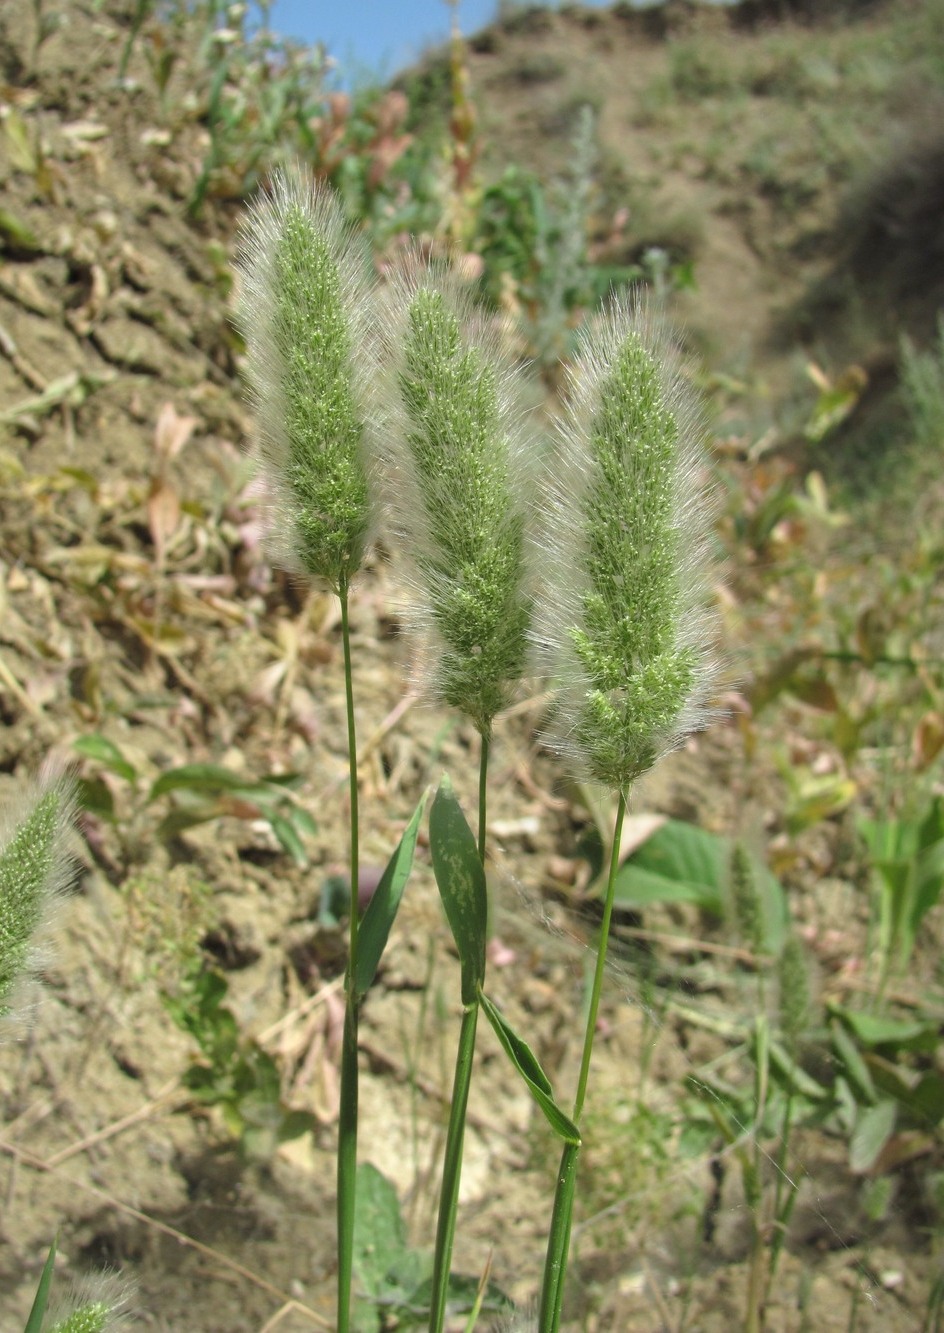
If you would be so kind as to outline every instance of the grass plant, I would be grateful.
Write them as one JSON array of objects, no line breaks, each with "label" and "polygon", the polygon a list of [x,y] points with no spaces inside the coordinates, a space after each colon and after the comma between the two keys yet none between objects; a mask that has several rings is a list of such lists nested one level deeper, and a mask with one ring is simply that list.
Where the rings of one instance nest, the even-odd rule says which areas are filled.
[{"label": "grass plant", "polygon": [[[528,553],[539,515],[527,496],[537,454],[521,424],[524,394],[514,371],[446,274],[414,264],[394,278],[386,301],[389,368],[381,369],[370,316],[380,308],[333,197],[294,178],[280,177],[252,214],[244,235],[242,315],[264,456],[283,521],[286,560],[331,587],[340,600],[348,720],[351,832],[349,949],[338,1156],[338,1329],[350,1329],[357,1169],[357,1021],[398,902],[398,892],[382,908],[382,930],[370,925],[369,962],[362,959],[358,897],[358,795],[348,603],[351,580],[363,557],[380,459],[368,383],[385,375],[399,396],[383,415],[397,539],[415,563],[430,641],[427,672],[433,694],[470,718],[481,736],[477,838],[471,833],[447,778],[441,784],[430,815],[430,849],[444,908],[459,951],[463,1013],[446,1145],[430,1304],[430,1333],[444,1328],[477,1018],[483,1007],[504,1049],[564,1143],[540,1314],[541,1333],[554,1333],[560,1322],[580,1140],[578,1126],[586,1098],[627,795],[632,782],[701,720],[711,674],[705,662],[699,457],[699,429],[663,334],[641,310],[615,305],[587,331],[573,376],[569,414],[560,429],[556,484],[543,493],[546,574],[541,594],[533,601]],[[573,1114],[565,1116],[531,1051],[485,995],[487,920],[485,873],[489,747],[493,722],[526,667],[533,614],[535,640],[561,689],[557,733],[561,747],[594,780],[617,790],[618,804],[605,909]]]},{"label": "grass plant", "polygon": [[938,317],[936,342],[926,351],[921,353],[909,339],[903,339],[901,345],[902,386],[916,444],[922,448],[939,454],[944,443],[944,313]]},{"label": "grass plant", "polygon": [[[27,984],[43,955],[43,932],[54,920],[56,903],[72,875],[72,859],[68,846],[74,810],[73,783],[48,766],[33,787],[24,789],[4,808],[0,830],[0,1021],[4,1038],[29,1021]],[[104,1333],[119,1326],[126,1296],[119,1286],[104,1279],[91,1282],[64,1301],[57,1298],[51,1307],[56,1246],[55,1240],[50,1248],[24,1333]]]},{"label": "grass plant", "polygon": [[[414,553],[422,598],[422,614],[433,634],[428,667],[433,694],[471,719],[480,735],[477,856],[484,876],[486,849],[488,769],[492,724],[525,669],[530,610],[526,548],[528,470],[520,424],[523,394],[516,371],[502,363],[497,344],[443,274],[422,273],[418,280],[404,273],[394,290],[391,344],[403,348],[398,374],[403,416],[401,428],[392,428],[395,524],[405,549]],[[437,1333],[443,1328],[458,1198],[466,1115],[479,1010],[478,986],[467,976],[463,981],[463,1014],[448,1129],[431,1298],[430,1331]],[[484,982],[484,953],[474,964],[478,984]]]},{"label": "grass plant", "polygon": [[[698,500],[700,430],[663,335],[646,311],[615,304],[585,335],[573,369],[567,417],[561,427],[549,498],[549,577],[535,614],[536,638],[560,690],[555,721],[556,745],[592,780],[616,791],[617,801],[606,890],[572,1120],[578,1128],[587,1095],[627,801],[632,783],[700,721],[711,678],[705,650],[706,631],[698,567],[704,539],[704,511]],[[551,1224],[539,1315],[540,1333],[554,1333],[560,1327],[580,1145],[579,1138],[563,1148]]]},{"label": "grass plant", "polygon": [[370,463],[366,448],[370,378],[377,373],[368,321],[367,263],[333,196],[313,189],[297,178],[279,177],[271,198],[261,200],[247,227],[243,251],[244,293],[242,315],[269,479],[289,526],[282,553],[288,565],[329,586],[340,601],[347,719],[350,812],[349,945],[342,1055],[338,1161],[338,1330],[344,1333],[350,1328],[355,1216],[358,1105],[359,923],[359,797],[349,613],[350,585],[364,558],[371,522]]}]

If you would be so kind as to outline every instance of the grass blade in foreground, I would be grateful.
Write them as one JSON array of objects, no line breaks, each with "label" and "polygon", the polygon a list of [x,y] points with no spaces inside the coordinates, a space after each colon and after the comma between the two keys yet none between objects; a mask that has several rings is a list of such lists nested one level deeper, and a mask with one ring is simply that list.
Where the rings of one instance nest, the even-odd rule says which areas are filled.
[{"label": "grass blade in foreground", "polygon": [[57,1250],[57,1243],[55,1239],[51,1245],[41,1275],[35,1298],[23,1333],[41,1333],[49,1298]]},{"label": "grass blade in foreground", "polygon": [[[583,336],[580,355],[571,374],[571,392],[548,493],[549,579],[535,614],[535,630],[549,672],[561,685],[555,744],[587,776],[619,793],[609,875],[573,1116],[578,1127],[586,1096],[614,894],[622,824],[630,785],[666,751],[679,743],[702,717],[710,675],[703,659],[707,625],[701,609],[704,521],[694,488],[698,463],[697,433],[664,339],[640,309],[615,303]],[[580,1143],[567,1142],[563,1152],[549,1238],[539,1316],[540,1333],[555,1333],[560,1326]]]},{"label": "grass blade in foreground", "polygon": [[425,792],[385,870],[360,923],[357,958],[353,979],[353,989],[356,997],[362,1000],[371,986],[401,900],[403,890],[410,873],[421,819],[425,809],[427,798]]},{"label": "grass blade in foreground", "polygon": [[477,1005],[479,992],[485,976],[487,931],[487,895],[485,875],[474,838],[448,777],[443,776],[430,815],[430,848],[434,871],[443,904],[459,953],[462,976],[461,992],[463,1005]]},{"label": "grass blade in foreground", "polygon": [[480,997],[480,1003],[500,1043],[517,1071],[525,1082],[532,1096],[542,1111],[551,1127],[563,1141],[576,1147],[580,1147],[580,1136],[576,1126],[554,1100],[551,1084],[530,1047],[517,1035],[497,1008],[483,993]]}]

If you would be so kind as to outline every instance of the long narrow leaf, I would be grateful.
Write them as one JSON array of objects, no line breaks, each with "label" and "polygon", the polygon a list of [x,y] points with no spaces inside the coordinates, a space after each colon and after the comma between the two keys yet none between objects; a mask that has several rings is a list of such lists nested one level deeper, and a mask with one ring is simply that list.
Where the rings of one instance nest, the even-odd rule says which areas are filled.
[{"label": "long narrow leaf", "polygon": [[98,733],[93,733],[77,737],[73,742],[73,747],[79,754],[96,760],[110,771],[130,782],[134,782],[137,776],[136,770],[114,743]]},{"label": "long narrow leaf", "polygon": [[369,903],[359,927],[357,955],[353,981],[355,998],[361,1000],[371,986],[397,912],[405,885],[410,874],[420,822],[425,808],[428,792],[424,794],[385,869],[379,884]]},{"label": "long narrow leaf", "polygon": [[476,843],[448,777],[443,776],[430,813],[430,848],[434,872],[446,915],[456,943],[461,963],[461,996],[464,1005],[475,1004],[485,975],[487,924],[487,893],[485,876]]},{"label": "long narrow leaf", "polygon": [[484,994],[480,993],[480,1003],[501,1045],[523,1080],[554,1131],[564,1142],[580,1147],[581,1140],[578,1128],[555,1101],[551,1085],[532,1050],[522,1038],[517,1035],[497,1008]]},{"label": "long narrow leaf", "polygon": [[41,1333],[47,1307],[54,1269],[57,1247],[57,1240],[53,1239],[40,1279],[33,1305],[23,1333]]},{"label": "long narrow leaf", "polygon": [[177,766],[162,775],[153,783],[149,796],[150,801],[170,791],[180,790],[201,791],[212,793],[223,791],[236,792],[248,799],[263,802],[281,797],[285,788],[289,784],[282,775],[260,780],[247,777],[219,765],[200,763]]}]

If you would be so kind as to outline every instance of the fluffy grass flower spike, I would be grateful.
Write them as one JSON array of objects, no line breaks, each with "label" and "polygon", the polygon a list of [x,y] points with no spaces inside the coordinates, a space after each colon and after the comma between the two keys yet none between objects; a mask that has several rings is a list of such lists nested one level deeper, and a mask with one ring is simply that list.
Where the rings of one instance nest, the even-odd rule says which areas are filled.
[{"label": "fluffy grass flower spike", "polygon": [[359,841],[358,787],[349,616],[349,585],[365,554],[371,523],[371,395],[378,378],[370,257],[342,216],[339,200],[325,187],[280,174],[274,181],[270,195],[258,201],[243,230],[241,252],[243,288],[238,317],[247,342],[250,382],[256,408],[261,449],[280,516],[279,539],[286,566],[330,585],[339,595],[346,693],[351,834],[347,998],[341,1060],[338,1164],[338,1331],[347,1333],[351,1320],[358,1106],[358,1031]]},{"label": "fluffy grass flower spike", "polygon": [[44,1333],[116,1333],[131,1326],[133,1316],[130,1290],[113,1274],[95,1274],[73,1283],[72,1289],[64,1299],[54,1303],[42,1325]]},{"label": "fluffy grass flower spike", "polygon": [[259,444],[280,514],[279,553],[289,568],[326,581],[337,592],[348,583],[363,559],[372,523],[369,433],[373,419],[372,394],[377,377],[369,253],[346,222],[335,194],[295,175],[278,175],[269,194],[256,203],[242,231],[240,260],[244,286],[236,315],[247,344],[249,380],[257,416]]},{"label": "fluffy grass flower spike", "polygon": [[472,720],[481,736],[477,851],[479,866],[464,889],[454,849],[433,841],[440,826],[431,819],[431,848],[439,885],[463,963],[463,1011],[445,1152],[430,1307],[429,1333],[439,1333],[444,1323],[481,982],[484,978],[484,929],[473,927],[463,941],[467,912],[449,912],[473,896],[472,882],[480,886],[479,907],[483,910],[487,773],[492,724],[525,670],[531,612],[527,550],[528,453],[523,434],[524,380],[502,359],[495,339],[448,273],[415,265],[394,275],[392,290],[391,346],[396,349],[400,404],[389,436],[393,518],[404,549],[410,551],[418,574],[419,606],[416,618],[428,633],[431,693]]},{"label": "fluffy grass flower spike", "polygon": [[56,896],[63,888],[70,874],[71,862],[65,844],[72,817],[73,798],[71,785],[47,769],[33,789],[24,790],[0,814],[0,1015],[5,1017],[13,1011],[18,983],[24,978],[36,956],[35,938]]},{"label": "fluffy grass flower spike", "polygon": [[419,571],[417,620],[433,641],[429,656],[430,690],[434,695],[470,718],[483,736],[488,737],[494,717],[507,703],[526,666],[530,617],[526,547],[527,492],[534,473],[524,432],[525,386],[522,376],[502,358],[496,337],[447,271],[421,268],[418,262],[394,278],[392,344],[398,349],[399,409],[390,436],[393,520]]},{"label": "fluffy grass flower spike", "polygon": [[710,623],[704,611],[707,510],[699,476],[702,439],[697,415],[662,328],[643,307],[617,302],[582,336],[579,357],[570,371],[568,409],[561,424],[548,492],[547,580],[535,614],[535,636],[547,673],[561,684],[552,743],[585,775],[615,790],[627,791],[632,782],[702,722],[712,674],[705,650]]},{"label": "fluffy grass flower spike", "polygon": [[[550,675],[561,683],[554,743],[587,776],[619,793],[607,888],[572,1119],[578,1127],[586,1096],[612,910],[623,821],[630,785],[663,753],[677,745],[703,718],[712,673],[706,657],[709,622],[704,610],[706,508],[697,488],[701,434],[663,332],[642,307],[616,302],[582,337],[580,354],[571,372],[569,401],[548,488],[548,579],[535,611],[535,637]],[[556,1333],[560,1323],[580,1142],[565,1145],[558,1175],[539,1314],[540,1333]]]}]

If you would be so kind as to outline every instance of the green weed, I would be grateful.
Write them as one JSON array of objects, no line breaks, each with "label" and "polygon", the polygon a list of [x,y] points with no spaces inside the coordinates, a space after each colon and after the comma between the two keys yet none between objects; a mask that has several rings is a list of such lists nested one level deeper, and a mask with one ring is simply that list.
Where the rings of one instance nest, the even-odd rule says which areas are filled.
[{"label": "green weed", "polygon": [[920,352],[909,338],[903,338],[900,347],[901,381],[903,395],[915,441],[919,447],[939,454],[944,441],[944,314],[938,318],[937,340],[926,352]]},{"label": "green weed", "polygon": [[[302,868],[309,863],[303,840],[317,831],[314,820],[293,795],[301,781],[299,774],[268,775],[258,780],[214,764],[188,764],[166,770],[151,783],[146,793],[140,796],[141,776],[113,742],[97,732],[77,738],[73,748],[97,767],[79,783],[79,799],[84,811],[111,824],[123,838],[126,861],[133,860],[133,848],[140,838],[169,840],[210,821],[222,818],[265,821],[278,845]],[[120,818],[111,785],[103,777],[104,772],[126,784],[133,805],[130,811],[124,806]],[[151,814],[152,804],[165,796],[171,796],[171,809],[160,819]]]},{"label": "green weed", "polygon": [[264,1161],[271,1157],[280,1144],[314,1131],[316,1120],[309,1113],[287,1109],[282,1101],[281,1078],[276,1062],[258,1045],[242,1035],[232,1011],[224,1004],[229,987],[224,977],[202,959],[194,961],[171,990],[163,992],[162,1001],[173,1022],[197,1044],[200,1058],[184,1072],[182,1083],[198,1105],[219,1110],[227,1131],[239,1141],[242,1151],[249,1157]]}]

